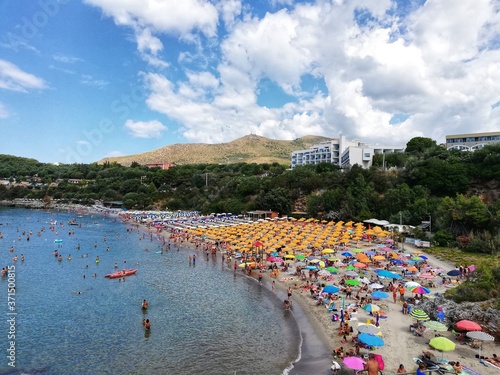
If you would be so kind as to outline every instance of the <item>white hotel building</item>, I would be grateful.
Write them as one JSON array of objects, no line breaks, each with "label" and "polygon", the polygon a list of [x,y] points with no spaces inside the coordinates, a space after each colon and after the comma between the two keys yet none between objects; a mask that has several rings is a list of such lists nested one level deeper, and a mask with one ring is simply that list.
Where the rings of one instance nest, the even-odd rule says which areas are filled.
[{"label": "white hotel building", "polygon": [[291,168],[293,169],[298,166],[307,165],[315,165],[321,163],[330,163],[343,168],[357,164],[364,168],[369,168],[372,164],[373,155],[378,154],[386,154],[400,152],[404,152],[405,146],[391,146],[369,145],[359,141],[347,140],[344,135],[340,135],[340,137],[314,145],[306,150],[293,151],[291,158]]}]

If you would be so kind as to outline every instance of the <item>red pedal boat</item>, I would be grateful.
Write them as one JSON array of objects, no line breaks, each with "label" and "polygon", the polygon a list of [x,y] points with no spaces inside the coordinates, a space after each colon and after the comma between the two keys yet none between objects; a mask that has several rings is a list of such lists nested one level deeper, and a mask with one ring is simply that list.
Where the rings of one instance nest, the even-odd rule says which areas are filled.
[{"label": "red pedal boat", "polygon": [[105,275],[105,278],[109,278],[111,279],[124,277],[132,275],[136,273],[137,271],[137,269],[124,269],[126,270],[119,271],[113,272],[115,273]]}]

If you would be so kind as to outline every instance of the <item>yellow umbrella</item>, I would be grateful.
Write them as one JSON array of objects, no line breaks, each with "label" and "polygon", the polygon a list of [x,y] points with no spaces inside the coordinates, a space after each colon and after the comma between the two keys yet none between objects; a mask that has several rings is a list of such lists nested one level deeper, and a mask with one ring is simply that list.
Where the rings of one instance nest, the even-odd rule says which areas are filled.
[{"label": "yellow umbrella", "polygon": [[283,257],[286,259],[294,259],[295,257],[295,256],[291,254],[288,254]]},{"label": "yellow umbrella", "polygon": [[335,253],[335,251],[331,249],[323,249],[322,252],[324,254],[328,254]]},{"label": "yellow umbrella", "polygon": [[381,255],[377,255],[376,257],[375,255],[373,259],[376,260],[386,260],[386,259],[385,257]]}]

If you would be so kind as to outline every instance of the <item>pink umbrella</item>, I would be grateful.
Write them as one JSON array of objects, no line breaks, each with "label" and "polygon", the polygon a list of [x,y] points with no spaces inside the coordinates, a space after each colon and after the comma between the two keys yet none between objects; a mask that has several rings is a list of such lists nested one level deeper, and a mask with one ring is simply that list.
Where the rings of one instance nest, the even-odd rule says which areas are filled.
[{"label": "pink umbrella", "polygon": [[275,257],[271,256],[272,257],[267,258],[268,261],[273,262],[281,263],[285,261],[283,259],[279,257]]},{"label": "pink umbrella", "polygon": [[364,368],[364,364],[366,363],[362,358],[358,357],[350,356],[352,357],[345,357],[342,362],[345,366],[351,369],[358,370],[363,370]]},{"label": "pink umbrella", "polygon": [[470,265],[468,268],[471,272],[475,271],[476,268],[475,265]]}]

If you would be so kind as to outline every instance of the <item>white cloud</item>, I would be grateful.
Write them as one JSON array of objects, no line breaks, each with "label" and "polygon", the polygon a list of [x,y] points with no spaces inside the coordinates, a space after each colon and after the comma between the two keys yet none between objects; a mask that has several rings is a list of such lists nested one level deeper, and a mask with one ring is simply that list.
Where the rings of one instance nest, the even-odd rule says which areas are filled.
[{"label": "white cloud", "polygon": [[8,110],[4,104],[0,102],[0,119],[8,118],[9,116],[10,115]]},{"label": "white cloud", "polygon": [[[429,136],[442,143],[445,134],[497,130],[500,108],[492,106],[500,100],[500,52],[498,45],[500,30],[500,14],[497,0],[426,1],[423,6],[388,0],[339,0],[296,3],[289,0],[268,0],[273,8],[263,15],[255,13],[251,1],[223,0],[213,4],[204,0],[174,1],[86,0],[88,4],[98,6],[119,25],[126,25],[134,31],[139,53],[149,65],[161,68],[176,67],[164,75],[147,71],[142,74],[149,93],[147,100],[148,108],[166,115],[182,126],[179,130],[186,139],[195,142],[226,142],[251,132],[272,138],[291,139],[309,134],[336,136],[340,133],[368,142],[402,144],[415,136]],[[262,80],[287,94],[287,102],[266,108],[260,90]],[[164,34],[179,36],[178,62],[169,63],[162,54],[169,47],[159,38]],[[142,123],[129,122],[131,127],[145,134]],[[395,114],[405,116],[399,123],[390,123]],[[304,83],[312,76],[319,81],[310,87]]]},{"label": "white cloud", "polygon": [[218,19],[218,13],[216,8],[211,2],[204,0],[185,0],[181,1],[169,0],[160,1],[154,0],[145,0],[141,1],[131,0],[85,0],[85,3],[98,7],[108,16],[113,18],[116,24],[131,27],[135,32],[137,44],[143,60],[156,67],[164,68],[169,65],[159,57],[158,53],[163,49],[163,45],[159,38],[153,35],[153,32],[179,36],[187,39],[191,33],[198,31],[209,37],[215,36]]},{"label": "white cloud", "polygon": [[103,89],[105,87],[109,84],[109,81],[97,79],[90,75],[82,75],[80,81],[83,84],[87,86],[91,86],[96,87],[99,89]]},{"label": "white cloud", "polygon": [[168,129],[160,122],[156,120],[151,121],[147,122],[139,121],[140,122],[135,122],[129,119],[125,123],[124,127],[129,130],[131,135],[136,138],[160,138],[163,132]]},{"label": "white cloud", "polygon": [[39,78],[32,74],[22,71],[19,67],[12,63],[8,61],[0,59],[0,89],[4,89],[14,91],[22,92],[26,92],[30,89],[43,89],[47,87],[43,79]]},{"label": "white cloud", "polygon": [[85,61],[82,59],[77,57],[69,56],[59,53],[56,54],[54,54],[53,57],[56,61],[64,63],[72,64],[73,63]]}]

